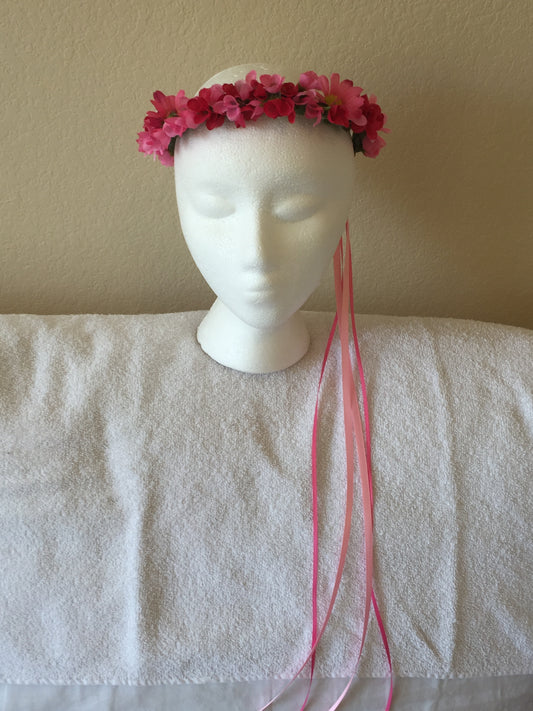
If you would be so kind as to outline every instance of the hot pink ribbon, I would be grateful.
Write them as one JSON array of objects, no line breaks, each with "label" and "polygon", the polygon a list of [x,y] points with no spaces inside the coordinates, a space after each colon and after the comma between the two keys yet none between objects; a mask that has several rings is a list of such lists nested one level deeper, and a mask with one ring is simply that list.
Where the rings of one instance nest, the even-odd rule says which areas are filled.
[{"label": "hot pink ribbon", "polygon": [[[258,711],[264,711],[276,701],[296,679],[309,661],[311,666],[308,690],[299,711],[304,711],[309,700],[315,665],[317,647],[330,619],[344,570],[349,545],[354,495],[354,454],[357,454],[363,509],[365,560],[365,600],[363,626],[354,672],[340,695],[327,711],[335,711],[344,699],[356,675],[368,629],[371,605],[374,609],[389,667],[390,685],[385,711],[389,711],[392,701],[393,685],[391,656],[385,629],[373,587],[373,495],[371,465],[371,445],[368,400],[354,316],[352,262],[348,222],[346,224],[346,255],[344,259],[342,237],[334,256],[334,269],[336,304],[337,310],[327,343],[320,373],[314,416],[312,443],[312,494],[313,528],[312,623],[312,645],[309,654],[292,679],[266,704]],[[337,570],[328,608],[322,626],[318,625],[318,585],[319,569],[318,558],[319,548],[318,525],[318,487],[317,483],[318,459],[319,398],[321,386],[333,340],[338,326],[340,340],[346,463],[346,487],[344,524]],[[351,327],[364,410],[364,432],[359,407],[350,351],[350,327]]]}]

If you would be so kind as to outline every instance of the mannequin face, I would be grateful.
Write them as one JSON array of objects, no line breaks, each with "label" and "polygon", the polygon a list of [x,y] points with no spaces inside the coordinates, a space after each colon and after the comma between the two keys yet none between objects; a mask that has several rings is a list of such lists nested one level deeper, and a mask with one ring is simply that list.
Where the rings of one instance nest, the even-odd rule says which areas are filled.
[{"label": "mannequin face", "polygon": [[258,329],[271,329],[281,325],[300,308],[316,287],[334,252],[343,231],[353,192],[354,161],[350,138],[340,128],[322,125],[315,127],[307,119],[299,119],[291,126],[285,119],[263,119],[240,130],[227,124],[210,132],[203,128],[191,132],[176,142],[175,165],[176,192],[182,230],[193,258],[210,287],[229,310],[243,322]]}]

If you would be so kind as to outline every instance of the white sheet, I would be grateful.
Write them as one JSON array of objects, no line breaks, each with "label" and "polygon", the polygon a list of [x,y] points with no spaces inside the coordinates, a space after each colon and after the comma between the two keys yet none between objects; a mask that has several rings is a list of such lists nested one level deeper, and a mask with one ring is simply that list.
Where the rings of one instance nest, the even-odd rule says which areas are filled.
[{"label": "white sheet", "polygon": [[[253,711],[269,700],[276,693],[279,682],[258,681],[216,684],[144,687],[126,686],[117,687],[101,686],[0,686],[0,711]],[[485,678],[445,679],[396,678],[392,711],[531,711],[533,696],[533,676],[503,676]],[[363,679],[355,682],[341,707],[343,711],[383,711],[388,692],[388,679]],[[346,680],[321,680],[313,686],[312,699],[308,707],[309,711],[322,711],[329,707],[345,686]],[[288,697],[284,697],[273,704],[272,711],[294,711],[299,708],[306,691],[305,685],[299,684]]]},{"label": "white sheet", "polygon": [[[312,414],[320,364],[331,315],[307,314],[313,346],[302,362],[282,373],[251,377],[211,362],[200,350],[193,335],[202,313],[156,316],[0,317],[0,509],[1,618],[0,677],[4,682],[109,684],[235,681],[288,676],[309,651],[311,552],[309,461]],[[372,411],[376,502],[376,589],[389,634],[395,671],[400,676],[527,674],[532,672],[531,585],[531,483],[533,439],[533,333],[522,329],[464,321],[366,317],[359,320]],[[321,500],[322,612],[336,566],[343,507],[342,424],[339,415],[337,359],[334,353],[322,398]],[[340,598],[318,658],[318,673],[326,678],[351,674],[360,631],[362,582],[360,508],[356,507],[354,541]],[[360,670],[363,675],[384,676],[386,668],[374,625]]]}]

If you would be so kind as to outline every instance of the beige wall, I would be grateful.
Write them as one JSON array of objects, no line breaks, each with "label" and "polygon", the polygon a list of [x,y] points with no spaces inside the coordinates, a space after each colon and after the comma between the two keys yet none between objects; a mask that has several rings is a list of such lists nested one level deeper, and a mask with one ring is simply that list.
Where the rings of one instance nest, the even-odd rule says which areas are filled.
[{"label": "beige wall", "polygon": [[[390,120],[389,145],[375,162],[358,156],[358,186],[351,217],[355,248],[358,310],[364,312],[452,316],[497,321],[533,328],[532,153],[532,8],[530,0],[326,0],[173,0],[1,0],[2,62],[2,212],[0,276],[0,311],[47,313],[90,312],[154,312],[206,308],[213,297],[196,272],[180,235],[171,172],[138,153],[135,140],[154,90],[194,92],[205,79],[226,66],[259,60],[298,72],[313,69],[321,74],[336,71],[377,94]],[[332,308],[333,298],[328,278],[308,304],[308,308]]]}]

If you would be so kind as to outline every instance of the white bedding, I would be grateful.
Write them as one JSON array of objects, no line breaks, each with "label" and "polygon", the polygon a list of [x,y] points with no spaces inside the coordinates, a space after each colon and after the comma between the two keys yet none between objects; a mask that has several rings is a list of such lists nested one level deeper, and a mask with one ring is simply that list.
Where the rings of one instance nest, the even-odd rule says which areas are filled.
[{"label": "white bedding", "polygon": [[[28,686],[0,685],[0,711],[253,711],[274,696],[280,682],[260,681],[195,685],[161,686],[71,686],[61,687],[46,685]],[[533,696],[533,675],[454,679],[395,678],[393,711],[497,711],[531,711]],[[388,679],[366,679],[355,681],[342,706],[343,711],[383,711],[388,692]],[[346,683],[343,679],[324,679],[314,684],[309,711],[325,711],[342,691]],[[272,711],[298,711],[306,692],[306,684],[300,684],[287,696],[272,704]]]},{"label": "white bedding", "polygon": [[[101,685],[162,684],[250,681],[289,676],[309,648],[310,561],[309,458],[312,415],[319,368],[331,315],[307,314],[313,348],[299,364],[282,373],[253,377],[223,368],[201,353],[194,336],[201,312],[155,316],[0,316],[0,516],[1,603],[0,677],[5,694],[31,692],[33,683]],[[533,674],[531,614],[532,553],[530,488],[533,444],[533,333],[524,329],[448,319],[359,318],[372,415],[376,498],[376,588],[390,637],[395,673],[402,677],[510,677]],[[322,609],[331,585],[340,537],[344,464],[334,355],[322,398]],[[360,626],[361,592],[360,520],[356,515],[353,551],[329,634],[320,649],[318,675],[326,678],[350,675]],[[387,672],[374,626],[362,661],[362,675],[381,677]],[[165,687],[179,694],[196,686]]]}]

